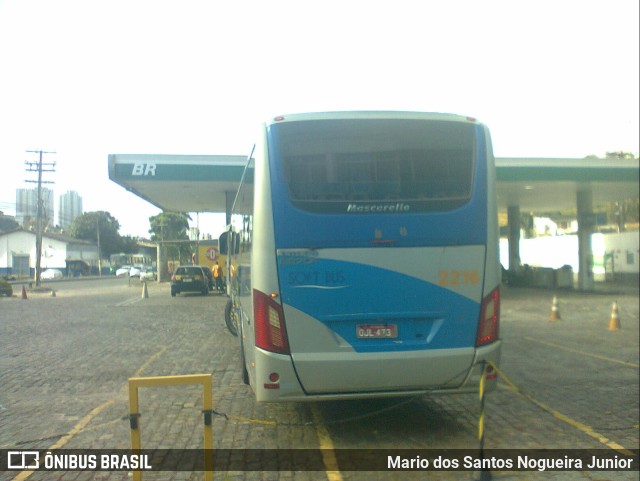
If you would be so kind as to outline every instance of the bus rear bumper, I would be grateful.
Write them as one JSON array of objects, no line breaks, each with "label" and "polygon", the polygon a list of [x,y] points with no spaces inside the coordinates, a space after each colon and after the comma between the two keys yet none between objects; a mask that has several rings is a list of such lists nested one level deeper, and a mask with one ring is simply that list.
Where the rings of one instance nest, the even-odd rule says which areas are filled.
[{"label": "bus rear bumper", "polygon": [[477,348],[474,364],[467,377],[457,392],[478,392],[481,378],[486,366],[487,370],[485,380],[485,390],[489,391],[493,390],[497,387],[498,373],[492,366],[499,367],[501,355],[501,347],[502,341],[498,340],[490,344]]},{"label": "bus rear bumper", "polygon": [[[467,375],[459,386],[451,387],[389,391],[391,390],[364,392],[307,394],[302,388],[289,356],[256,349],[256,365],[254,375],[252,379],[252,386],[258,402],[295,402],[337,400],[376,398],[403,397],[417,395],[475,393],[479,392],[480,380],[487,364],[499,367],[502,342],[499,340],[488,345],[477,348],[472,366]],[[493,391],[497,386],[497,370],[487,370],[484,387],[486,391]],[[278,381],[274,382],[269,378],[275,372],[278,376]],[[262,357],[267,362],[260,362]],[[269,372],[264,368],[269,365]]]}]

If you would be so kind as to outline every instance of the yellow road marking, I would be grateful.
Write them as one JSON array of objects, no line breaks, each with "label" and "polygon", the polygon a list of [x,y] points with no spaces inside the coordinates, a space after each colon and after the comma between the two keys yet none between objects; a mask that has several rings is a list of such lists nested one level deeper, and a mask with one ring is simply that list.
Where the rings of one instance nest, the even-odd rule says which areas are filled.
[{"label": "yellow road marking", "polygon": [[577,349],[571,348],[555,343],[541,340],[529,337],[524,337],[524,339],[567,351],[572,352],[593,358],[610,362],[620,364],[631,367],[640,368],[640,364],[624,361],[619,360],[596,354],[590,353]]},{"label": "yellow road marking", "polygon": [[318,436],[326,474],[329,481],[341,481],[343,479],[339,470],[337,460],[335,456],[333,442],[324,423],[322,416],[316,405],[312,403],[311,408],[312,415]]},{"label": "yellow road marking", "polygon": [[[150,357],[131,377],[139,377],[146,368],[156,360],[163,354],[167,351],[168,347],[164,345],[164,347]],[[123,391],[128,391],[128,383],[125,383],[122,388]]]},{"label": "yellow road marking", "polygon": [[[115,399],[109,399],[92,410],[85,416],[66,434],[46,450],[50,451],[62,448],[65,445],[76,435],[84,429],[94,418],[108,407],[115,402]],[[135,377],[139,376],[146,368],[166,351],[167,347],[165,346],[153,355],[138,369],[134,375]],[[26,471],[22,471],[14,477],[12,481],[23,481],[30,477],[35,472],[31,470]],[[126,391],[128,388],[128,383],[125,383],[120,392]]]},{"label": "yellow road marking", "polygon": [[499,379],[505,382],[511,390],[515,392],[558,419],[566,423],[598,441],[608,447],[626,456],[633,457],[633,453],[621,445],[607,438],[601,434],[594,431],[592,427],[573,419],[562,413],[539,401],[523,391],[517,386],[498,368],[492,364],[499,375]]},{"label": "yellow road marking", "polygon": [[271,426],[277,426],[277,422],[273,421],[257,419],[248,418],[240,416],[229,415],[225,416],[229,419],[247,423],[259,424]]}]

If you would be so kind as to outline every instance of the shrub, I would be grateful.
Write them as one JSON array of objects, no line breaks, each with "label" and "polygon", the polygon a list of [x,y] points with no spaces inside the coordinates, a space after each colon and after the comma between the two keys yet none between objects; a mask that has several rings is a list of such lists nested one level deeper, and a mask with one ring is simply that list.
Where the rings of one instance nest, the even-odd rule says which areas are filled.
[{"label": "shrub", "polygon": [[0,296],[4,296],[11,297],[13,294],[12,286],[7,281],[1,280],[0,281]]}]

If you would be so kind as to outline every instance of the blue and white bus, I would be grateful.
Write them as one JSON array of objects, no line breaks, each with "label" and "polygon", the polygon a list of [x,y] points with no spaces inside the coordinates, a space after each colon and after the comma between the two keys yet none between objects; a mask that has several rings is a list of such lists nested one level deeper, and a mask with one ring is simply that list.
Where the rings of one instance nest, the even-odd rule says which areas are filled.
[{"label": "blue and white bus", "polygon": [[247,166],[233,206],[230,235],[224,234],[230,250],[230,292],[238,321],[243,380],[251,386],[259,402],[318,400],[402,396],[431,392],[450,393],[477,391],[481,376],[486,375],[488,389],[495,385],[495,372],[483,371],[483,360],[499,364],[501,344],[499,337],[499,270],[495,170],[489,131],[473,118],[444,114],[404,112],[330,112],[279,116],[264,124]]}]

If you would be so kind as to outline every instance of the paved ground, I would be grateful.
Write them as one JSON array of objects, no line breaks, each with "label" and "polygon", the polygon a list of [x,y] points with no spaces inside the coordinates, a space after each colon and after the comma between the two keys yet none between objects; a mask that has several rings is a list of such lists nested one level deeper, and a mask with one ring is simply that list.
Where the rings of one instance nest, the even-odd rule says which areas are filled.
[{"label": "paved ground", "polygon": [[[168,285],[149,284],[149,299],[141,299],[141,285],[124,279],[51,283],[57,295],[31,293],[28,298],[0,299],[0,449],[127,449],[130,445],[127,379],[133,376],[150,376],[213,373],[214,409],[228,417],[213,416],[214,448],[288,449],[292,448],[475,449],[478,445],[476,438],[479,408],[476,396],[462,395],[394,400],[258,405],[240,379],[236,341],[225,329],[222,315],[225,299],[216,295],[170,297]],[[572,449],[639,449],[639,323],[637,290],[618,289],[592,294],[558,292],[561,321],[549,322],[552,291],[504,288],[501,333],[504,343],[502,369],[512,384],[504,378],[487,399],[485,448]],[[202,444],[202,388],[196,387],[141,388],[140,393],[141,432],[144,448],[200,448]],[[425,479],[425,472],[251,472],[215,472],[216,480],[383,480]],[[637,479],[637,472],[493,472],[493,479],[539,479],[616,480]],[[89,472],[26,473],[0,471],[0,480],[19,479],[127,480],[127,473]],[[202,473],[164,472],[144,474],[144,480],[202,479]],[[428,472],[429,479],[477,479],[478,472]],[[608,328],[613,300],[618,302],[622,329],[611,333]]]}]

